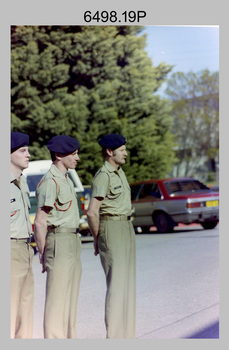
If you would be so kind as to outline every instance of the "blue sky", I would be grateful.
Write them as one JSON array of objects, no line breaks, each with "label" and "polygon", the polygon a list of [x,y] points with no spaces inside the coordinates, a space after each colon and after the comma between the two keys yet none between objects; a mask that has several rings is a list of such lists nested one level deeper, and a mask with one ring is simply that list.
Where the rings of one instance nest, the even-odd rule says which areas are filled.
[{"label": "blue sky", "polygon": [[[215,26],[146,26],[143,33],[147,35],[147,45],[145,49],[152,60],[154,66],[156,66],[162,62],[168,64],[175,65],[171,73],[179,71],[186,73],[191,71],[195,73],[208,68],[212,72],[219,71],[219,27]],[[162,91],[165,87],[166,83],[164,83],[161,89]]]}]

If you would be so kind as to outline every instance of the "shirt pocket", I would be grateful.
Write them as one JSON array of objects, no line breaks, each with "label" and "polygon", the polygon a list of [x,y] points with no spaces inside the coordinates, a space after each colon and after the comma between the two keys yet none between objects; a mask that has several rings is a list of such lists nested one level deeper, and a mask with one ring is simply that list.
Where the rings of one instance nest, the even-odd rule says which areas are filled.
[{"label": "shirt pocket", "polygon": [[66,211],[71,207],[72,203],[72,195],[69,189],[64,190],[66,191],[60,191],[60,192],[57,197],[57,200],[54,204],[55,208],[59,211]]},{"label": "shirt pocket", "polygon": [[14,198],[12,198],[10,202],[10,217],[14,219],[18,216],[20,209],[20,203]]},{"label": "shirt pocket", "polygon": [[109,190],[109,193],[107,194],[107,198],[113,200],[113,199],[117,199],[122,193],[123,192],[123,188],[122,184],[115,184],[111,186]]}]

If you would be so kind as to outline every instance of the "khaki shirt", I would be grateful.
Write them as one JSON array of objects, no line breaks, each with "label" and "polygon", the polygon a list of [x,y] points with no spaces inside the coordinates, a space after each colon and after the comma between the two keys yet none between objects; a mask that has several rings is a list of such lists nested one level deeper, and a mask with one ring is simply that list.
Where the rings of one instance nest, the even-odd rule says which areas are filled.
[{"label": "khaki shirt", "polygon": [[79,213],[77,199],[75,190],[72,182],[67,175],[62,174],[56,166],[52,164],[50,169],[40,182],[37,188],[36,194],[37,198],[37,206],[40,208],[44,206],[50,207],[52,208],[48,215],[47,220],[47,225],[49,226],[71,228],[78,228],[79,224]]},{"label": "khaki shirt", "polygon": [[30,205],[29,194],[29,189],[24,175],[21,175],[19,182],[11,173],[10,192],[11,197],[10,200],[10,224],[11,238],[27,238],[31,235],[32,231],[32,227],[29,214]]},{"label": "khaki shirt", "polygon": [[131,196],[130,187],[126,178],[124,171],[120,168],[116,172],[115,168],[108,162],[106,160],[103,166],[96,174],[92,182],[92,197],[102,197],[103,201],[100,210],[100,215],[104,214],[117,215],[124,215],[128,216],[131,215]]}]

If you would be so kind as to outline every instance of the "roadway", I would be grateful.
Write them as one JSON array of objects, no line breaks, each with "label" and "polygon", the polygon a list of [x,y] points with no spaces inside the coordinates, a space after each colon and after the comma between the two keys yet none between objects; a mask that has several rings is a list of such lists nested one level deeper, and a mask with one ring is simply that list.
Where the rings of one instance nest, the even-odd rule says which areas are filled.
[{"label": "roadway", "polygon": [[[210,339],[219,337],[219,226],[212,230],[205,230],[198,226],[184,226],[176,228],[173,233],[159,234],[153,231],[147,234],[136,234],[137,256],[137,339],[186,339],[201,338]],[[77,339],[105,339],[104,315],[105,280],[99,257],[93,256],[93,244],[91,238],[83,239],[81,259],[83,270],[80,290],[77,327]],[[36,254],[33,263],[35,286],[34,326],[34,339],[43,339],[43,318],[45,291],[45,283],[46,275],[41,273],[41,267],[38,260],[38,254]]]}]

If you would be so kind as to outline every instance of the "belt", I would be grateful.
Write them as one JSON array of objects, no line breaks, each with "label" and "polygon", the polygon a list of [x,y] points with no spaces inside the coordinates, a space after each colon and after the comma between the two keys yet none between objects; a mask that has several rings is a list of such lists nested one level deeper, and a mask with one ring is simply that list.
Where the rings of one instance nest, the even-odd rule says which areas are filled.
[{"label": "belt", "polygon": [[20,242],[29,244],[30,242],[31,244],[31,237],[27,238],[11,238],[11,240],[14,240]]},{"label": "belt", "polygon": [[48,229],[48,233],[52,232],[53,233],[71,233],[75,234],[79,233],[79,229],[77,228],[71,228],[59,227],[55,227],[49,226]]},{"label": "belt", "polygon": [[100,218],[101,221],[111,221],[109,220],[114,221],[112,220],[117,221],[127,221],[131,220],[131,216],[115,216],[105,215],[101,215]]}]

